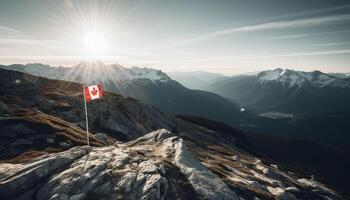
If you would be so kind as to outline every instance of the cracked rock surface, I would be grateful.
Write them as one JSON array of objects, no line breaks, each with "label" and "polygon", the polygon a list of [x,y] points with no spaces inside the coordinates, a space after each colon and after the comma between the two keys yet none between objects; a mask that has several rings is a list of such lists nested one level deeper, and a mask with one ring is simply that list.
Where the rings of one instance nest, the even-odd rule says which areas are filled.
[{"label": "cracked rock surface", "polygon": [[209,145],[200,147],[164,129],[160,129],[130,142],[115,145],[100,147],[77,146],[62,152],[45,155],[23,163],[16,164],[0,163],[0,199],[49,199],[56,200],[103,199],[255,199],[343,199],[336,192],[315,181],[299,177],[266,164],[262,161],[248,155],[244,155],[224,146]]}]

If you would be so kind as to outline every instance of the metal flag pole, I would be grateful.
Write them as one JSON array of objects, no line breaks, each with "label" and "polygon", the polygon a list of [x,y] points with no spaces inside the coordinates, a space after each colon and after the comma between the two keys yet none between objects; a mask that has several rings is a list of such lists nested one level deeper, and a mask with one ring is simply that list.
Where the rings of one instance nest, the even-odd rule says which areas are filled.
[{"label": "metal flag pole", "polygon": [[89,135],[88,126],[88,122],[87,107],[86,96],[85,92],[85,88],[84,83],[82,87],[83,87],[84,100],[85,110],[86,125],[87,140],[87,144],[89,147]]}]

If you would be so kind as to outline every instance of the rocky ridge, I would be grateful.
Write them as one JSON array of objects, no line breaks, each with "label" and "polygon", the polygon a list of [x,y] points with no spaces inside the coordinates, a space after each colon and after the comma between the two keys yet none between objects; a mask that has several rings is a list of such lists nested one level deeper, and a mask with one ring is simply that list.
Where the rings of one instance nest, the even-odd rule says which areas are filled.
[{"label": "rocky ridge", "polygon": [[342,199],[339,195],[318,182],[296,177],[293,173],[280,171],[277,166],[265,164],[261,161],[249,156],[241,154],[223,146],[210,145],[210,150],[205,152],[198,146],[164,129],[150,133],[140,138],[126,143],[102,147],[94,147],[82,146],[74,147],[66,151],[42,156],[27,162],[19,164],[0,163],[0,193],[2,198],[23,199],[147,199],[250,199],[254,198],[265,199]]}]

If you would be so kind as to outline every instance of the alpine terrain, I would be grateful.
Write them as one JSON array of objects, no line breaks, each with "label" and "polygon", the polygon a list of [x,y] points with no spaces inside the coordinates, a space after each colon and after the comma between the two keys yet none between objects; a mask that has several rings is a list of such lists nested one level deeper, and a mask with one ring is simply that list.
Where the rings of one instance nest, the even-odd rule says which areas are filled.
[{"label": "alpine terrain", "polygon": [[228,123],[234,125],[238,125],[245,122],[245,115],[250,115],[247,113],[241,113],[239,107],[233,102],[213,93],[202,91],[188,89],[159,70],[135,67],[129,68],[125,68],[118,64],[106,65],[101,62],[82,62],[77,65],[70,68],[66,67],[51,67],[47,65],[39,64],[16,65],[0,66],[2,68],[24,72],[34,75],[54,79],[64,80],[88,84],[102,84],[105,90],[120,94],[124,96],[129,96],[143,101],[144,103],[152,105],[164,112],[179,114],[200,116]]},{"label": "alpine terrain", "polygon": [[245,75],[235,76],[228,79],[217,81],[206,87],[206,90],[211,91],[233,100],[242,105],[253,109],[257,111],[267,112],[268,111],[289,112],[293,113],[300,112],[327,113],[350,113],[350,106],[346,103],[350,98],[350,81],[346,79],[320,72],[320,71],[307,72],[284,69],[274,69],[276,70],[263,71],[255,75]]},{"label": "alpine terrain", "polygon": [[204,0],[151,0],[0,0],[0,200],[350,200],[350,13],[350,0],[226,0],[222,1]]},{"label": "alpine terrain", "polygon": [[260,116],[262,120],[254,121],[257,126],[249,130],[266,134],[271,134],[311,141],[344,151],[349,151],[350,140],[349,135],[350,129],[349,125],[350,121],[350,80],[318,71],[306,72],[278,68],[278,69],[259,72],[255,75],[240,75],[217,81],[207,86],[206,90],[221,95],[238,103],[241,107],[246,108]]},{"label": "alpine terrain", "polygon": [[196,124],[161,112],[154,108],[134,99],[107,92],[102,99],[89,103],[88,108],[91,127],[91,146],[86,146],[86,138],[83,107],[82,85],[77,83],[47,79],[24,73],[5,70],[1,69],[0,108],[1,143],[0,184],[0,199],[170,199],[339,199],[346,198],[342,194],[312,178],[304,177],[296,172],[292,172],[267,160],[256,157],[249,152],[250,145],[242,133],[233,129],[229,133]]}]

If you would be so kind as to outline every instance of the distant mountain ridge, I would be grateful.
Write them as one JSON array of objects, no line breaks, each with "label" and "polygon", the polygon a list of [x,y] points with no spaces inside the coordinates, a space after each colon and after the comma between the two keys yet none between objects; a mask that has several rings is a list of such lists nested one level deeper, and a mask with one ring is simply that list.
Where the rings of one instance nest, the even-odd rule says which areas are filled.
[{"label": "distant mountain ridge", "polygon": [[72,67],[53,67],[39,63],[32,63],[24,65],[20,64],[15,64],[7,66],[1,66],[1,68],[23,72],[38,76],[54,79],[65,80],[73,80],[77,82],[84,82],[88,83],[99,82],[103,83],[110,80],[116,80],[114,84],[126,84],[136,79],[147,79],[153,82],[159,81],[164,82],[171,80],[167,75],[159,70],[152,69],[148,68],[138,68],[140,67],[125,68],[118,64],[106,65],[102,62],[87,62],[83,61],[78,64]]},{"label": "distant mountain ridge", "polygon": [[182,72],[178,71],[180,72],[169,72],[167,73],[172,79],[177,81],[186,87],[192,89],[202,89],[206,87],[209,84],[219,80],[224,79],[227,77],[223,75],[218,73],[214,73],[202,71],[184,72]]},{"label": "distant mountain ridge", "polygon": [[338,78],[350,78],[350,73],[328,73],[328,74]]},{"label": "distant mountain ridge", "polygon": [[283,83],[284,86],[291,87],[296,86],[301,87],[306,84],[310,84],[316,87],[324,87],[328,86],[335,87],[350,87],[350,82],[346,81],[319,71],[306,72],[302,71],[296,71],[287,69],[283,69],[277,68],[279,69],[265,71],[261,72],[257,75],[259,79],[262,83],[268,81],[275,81]]},{"label": "distant mountain ridge", "polygon": [[196,90],[191,90],[183,86],[178,82],[173,80],[167,75],[159,70],[138,67],[126,68],[118,64],[106,65],[101,62],[96,62],[92,63],[86,62],[82,62],[77,65],[72,67],[51,67],[47,65],[39,64],[16,65],[0,66],[6,69],[29,73],[30,74],[48,78],[70,81],[89,84],[102,84],[105,90],[142,100],[145,103],[152,105],[165,112],[180,114],[200,116],[224,122],[235,126],[241,124],[246,113],[241,113],[239,108],[235,103],[224,98],[216,94],[208,92]]},{"label": "distant mountain ridge", "polygon": [[220,95],[236,102],[242,107],[256,113],[262,118],[262,122],[255,122],[258,128],[247,130],[249,131],[288,137],[315,142],[335,148],[339,150],[349,152],[350,138],[348,134],[350,130],[350,80],[336,77],[319,71],[305,72],[277,68],[279,69],[263,71],[255,75],[245,75],[237,76],[213,83],[206,88],[206,90]]},{"label": "distant mountain ridge", "polygon": [[307,72],[284,69],[279,69],[263,71],[256,75],[240,76],[233,77],[220,81],[215,82],[206,87],[205,90],[218,94],[235,101],[243,106],[251,107],[253,110],[264,111],[299,112],[337,112],[350,111],[350,105],[346,107],[346,100],[350,98],[348,91],[350,91],[350,81],[346,79],[342,79],[319,71]]}]

